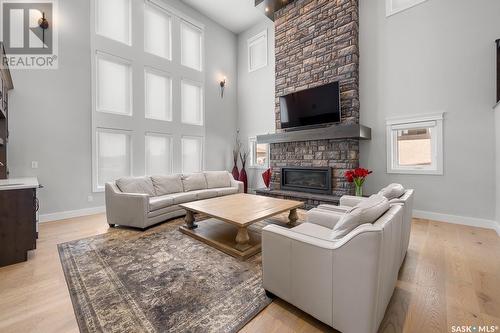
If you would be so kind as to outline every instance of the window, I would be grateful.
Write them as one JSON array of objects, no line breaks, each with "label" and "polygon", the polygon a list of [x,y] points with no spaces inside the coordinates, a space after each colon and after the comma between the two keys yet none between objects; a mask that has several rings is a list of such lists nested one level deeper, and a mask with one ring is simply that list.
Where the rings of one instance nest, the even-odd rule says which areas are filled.
[{"label": "window", "polygon": [[98,187],[103,188],[106,182],[115,180],[122,177],[131,175],[130,134],[126,131],[112,130],[102,129],[98,129],[96,141],[97,143],[97,154],[96,158],[97,162],[97,183]]},{"label": "window", "polygon": [[182,123],[194,125],[203,125],[203,89],[201,84],[184,80],[183,80],[181,85]]},{"label": "window", "polygon": [[428,0],[386,0],[386,16],[390,16],[400,12],[418,5]]},{"label": "window", "polygon": [[118,58],[97,53],[97,66],[97,112],[113,113],[125,115],[131,115],[131,70],[130,65],[125,61]]},{"label": "window", "polygon": [[90,37],[92,74],[91,78],[92,90],[92,189],[96,192],[104,191],[104,183],[125,176],[137,176],[202,171],[204,164],[204,140],[206,129],[204,125],[204,97],[206,76],[202,69],[204,65],[204,25],[161,0],[90,0],[90,17],[92,29]]},{"label": "window", "polygon": [[144,22],[144,47],[146,52],[153,54],[166,59],[171,60],[171,17],[162,10],[147,4],[145,5]]},{"label": "window", "polygon": [[131,43],[131,0],[96,0],[96,31],[99,35],[130,45]]},{"label": "window", "polygon": [[202,32],[199,28],[187,22],[182,21],[180,26],[181,30],[181,64],[187,67],[200,71],[202,71]]},{"label": "window", "polygon": [[170,136],[162,134],[148,133],[147,132],[145,140],[146,148],[145,146],[146,154],[146,175],[164,175],[172,173],[172,141]]},{"label": "window", "polygon": [[168,121],[172,121],[172,85],[171,78],[161,72],[150,69],[145,69],[145,118]]},{"label": "window", "polygon": [[387,141],[388,145],[387,152],[387,173],[393,173],[420,174],[432,174],[443,175],[443,146],[442,131],[443,113],[440,114],[428,115],[417,117],[393,119],[387,121]]},{"label": "window", "polygon": [[267,30],[266,30],[251,38],[247,40],[248,48],[248,71],[251,72],[267,66],[267,55],[268,51],[267,46]]},{"label": "window", "polygon": [[269,144],[257,143],[256,138],[254,137],[249,139],[250,155],[250,166],[257,168],[269,168]]},{"label": "window", "polygon": [[198,172],[203,170],[203,141],[201,137],[182,137],[182,172],[187,173]]}]

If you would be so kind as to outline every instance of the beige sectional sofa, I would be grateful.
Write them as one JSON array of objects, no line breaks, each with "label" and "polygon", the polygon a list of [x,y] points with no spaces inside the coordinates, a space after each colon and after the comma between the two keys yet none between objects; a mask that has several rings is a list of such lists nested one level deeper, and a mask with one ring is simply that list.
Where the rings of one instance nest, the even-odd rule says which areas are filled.
[{"label": "beige sectional sofa", "polygon": [[177,205],[184,203],[239,193],[243,193],[243,183],[235,180],[228,171],[211,171],[201,173],[167,175],[163,176],[125,177],[113,182],[106,183],[105,189],[106,212],[108,224],[112,226],[118,225],[134,227],[144,229],[150,226],[185,214],[185,210]]}]

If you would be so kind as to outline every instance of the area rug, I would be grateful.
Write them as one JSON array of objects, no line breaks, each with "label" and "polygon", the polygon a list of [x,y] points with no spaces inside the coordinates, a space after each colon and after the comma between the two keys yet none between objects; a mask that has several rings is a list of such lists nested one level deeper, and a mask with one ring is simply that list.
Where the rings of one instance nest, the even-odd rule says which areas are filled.
[{"label": "area rug", "polygon": [[[59,253],[79,327],[81,332],[236,332],[271,302],[262,287],[261,264],[260,254],[242,262],[179,232],[178,227],[182,222],[181,218],[144,232],[117,228],[105,234],[58,245]],[[259,229],[268,223],[259,223]]]}]

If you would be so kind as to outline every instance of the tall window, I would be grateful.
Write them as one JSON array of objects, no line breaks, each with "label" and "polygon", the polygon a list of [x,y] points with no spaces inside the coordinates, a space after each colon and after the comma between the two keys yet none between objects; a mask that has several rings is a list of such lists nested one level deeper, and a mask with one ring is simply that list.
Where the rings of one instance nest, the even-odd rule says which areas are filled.
[{"label": "tall window", "polygon": [[251,72],[267,66],[267,55],[268,51],[267,44],[268,43],[267,38],[267,30],[265,30],[251,38],[247,40],[248,54],[248,71]]},{"label": "tall window", "polygon": [[387,121],[387,167],[388,173],[429,174],[443,174],[443,147],[442,130],[443,114],[435,114],[425,116],[406,118],[393,119]]},{"label": "tall window", "polygon": [[[95,31],[91,35],[92,57],[92,90],[93,94],[92,125],[93,191],[102,191],[106,182],[125,176],[134,176],[202,171],[204,163],[204,94],[205,76],[203,72],[204,54],[204,26],[160,0],[91,0],[91,18]],[[140,24],[132,24],[132,18],[144,17]],[[145,36],[136,41],[132,36]]]},{"label": "tall window", "polygon": [[249,138],[250,158],[250,166],[257,168],[269,168],[269,144],[258,143],[255,137]]},{"label": "tall window", "polygon": [[96,134],[97,148],[97,182],[98,186],[103,186],[106,182],[114,180],[125,175],[131,175],[130,135],[125,131],[117,131],[102,129],[98,129]]},{"label": "tall window", "polygon": [[200,137],[182,137],[182,172],[187,173],[203,171],[203,139]]},{"label": "tall window", "polygon": [[163,175],[172,173],[172,141],[170,136],[161,134],[149,133],[146,136],[146,174],[151,175]]}]

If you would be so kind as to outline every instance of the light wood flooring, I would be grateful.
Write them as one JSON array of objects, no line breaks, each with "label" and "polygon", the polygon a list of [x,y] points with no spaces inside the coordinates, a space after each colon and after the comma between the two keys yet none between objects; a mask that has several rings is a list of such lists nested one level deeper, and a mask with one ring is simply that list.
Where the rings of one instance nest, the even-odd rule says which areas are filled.
[{"label": "light wood flooring", "polygon": [[[401,270],[398,282],[379,332],[451,332],[452,325],[486,325],[500,326],[500,238],[491,230],[416,219],[413,222],[409,251]],[[104,233],[108,230],[104,215],[91,216],[41,224],[37,250],[31,253],[28,262],[0,268],[0,332],[79,332],[59,258],[56,244]],[[276,300],[243,328],[242,332],[324,332],[333,330],[292,306],[280,300]]]}]

